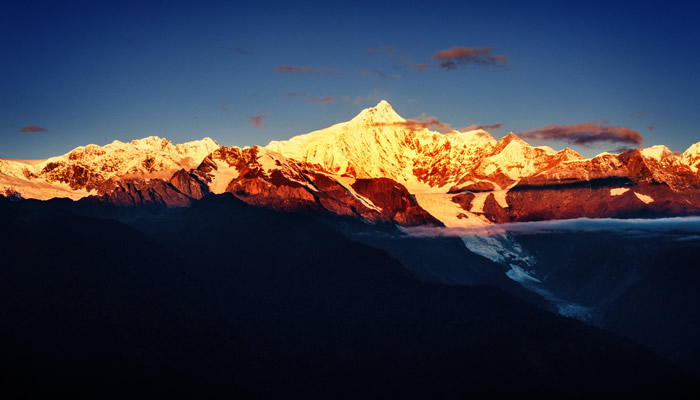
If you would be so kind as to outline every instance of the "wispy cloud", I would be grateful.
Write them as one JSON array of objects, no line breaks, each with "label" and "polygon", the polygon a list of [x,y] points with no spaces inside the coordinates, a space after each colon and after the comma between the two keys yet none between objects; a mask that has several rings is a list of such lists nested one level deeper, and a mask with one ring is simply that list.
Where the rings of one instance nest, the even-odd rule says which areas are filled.
[{"label": "wispy cloud", "polygon": [[287,97],[304,99],[310,102],[323,104],[332,102],[336,101],[334,96],[329,96],[321,97],[311,96],[304,92],[292,92],[287,94]]},{"label": "wispy cloud", "polygon": [[281,65],[275,68],[276,72],[293,74],[300,75],[307,73],[315,72],[319,72],[323,69],[315,69],[309,66],[295,66]]},{"label": "wispy cloud", "polygon": [[492,65],[503,66],[509,62],[508,57],[501,55],[494,55],[492,49],[488,47],[475,47],[471,48],[465,47],[451,47],[453,48],[439,51],[433,54],[432,58],[440,62],[440,67],[449,71],[454,71],[459,66],[465,66],[469,64],[484,65]]},{"label": "wispy cloud", "polygon": [[47,132],[47,129],[34,125],[30,125],[23,127],[18,130],[22,133],[32,133]]},{"label": "wispy cloud", "polygon": [[652,113],[652,110],[641,110],[643,111],[638,111],[630,113],[630,116],[633,118],[637,119],[641,119]]},{"label": "wispy cloud", "polygon": [[445,133],[453,130],[450,124],[442,122],[436,117],[432,116],[428,116],[425,114],[421,114],[420,120],[408,119],[404,122],[382,123],[378,123],[377,126],[398,126],[409,130],[416,131],[425,129],[436,130]]},{"label": "wispy cloud", "polygon": [[568,125],[548,125],[542,128],[519,133],[517,134],[522,138],[540,140],[559,140],[579,145],[589,145],[601,142],[614,143],[618,143],[628,145],[640,145],[645,141],[639,132],[626,127],[617,127],[593,121]]},{"label": "wispy cloud", "polygon": [[376,70],[362,69],[361,71],[362,75],[367,76],[375,76],[379,77],[383,79],[395,80],[403,78],[401,74],[386,74],[380,71]]},{"label": "wispy cloud", "polygon": [[369,95],[351,97],[353,96],[343,96],[342,99],[343,102],[348,102],[359,105],[360,104],[373,101],[375,98],[375,96],[371,94]]},{"label": "wispy cloud", "polygon": [[253,127],[257,128],[262,126],[263,120],[263,115],[255,115],[247,117],[249,118],[247,119],[252,123]]},{"label": "wispy cloud", "polygon": [[504,124],[505,123],[496,123],[494,124],[486,124],[482,125],[476,124],[471,125],[460,130],[462,132],[466,132],[476,130],[483,130],[487,131],[496,130],[500,129]]},{"label": "wispy cloud", "polygon": [[386,99],[390,97],[389,93],[385,91],[378,88],[375,88],[371,93],[367,95],[351,96],[342,96],[339,100],[346,103],[352,103],[358,105],[366,103],[375,103],[381,99]]},{"label": "wispy cloud", "polygon": [[[424,59],[423,63],[416,63],[408,56],[399,52],[395,46],[381,46],[379,47],[366,49],[371,53],[384,53],[397,64],[393,68],[403,70],[408,69],[416,71],[426,71],[431,69],[431,65],[426,63]],[[401,77],[401,75],[387,75],[377,71],[371,71],[379,73],[376,75],[389,79],[397,79]],[[371,72],[368,70],[362,70],[365,71]]]},{"label": "wispy cloud", "polygon": [[250,51],[244,48],[238,46],[234,46],[230,49],[234,52],[241,55],[250,56],[254,54]]},{"label": "wispy cloud", "polygon": [[368,48],[367,51],[371,53],[382,53],[380,52],[389,53],[395,53],[396,51],[396,47],[394,46],[379,46],[381,47],[372,48]]},{"label": "wispy cloud", "polygon": [[421,63],[419,64],[412,64],[411,63],[410,68],[416,71],[426,71],[430,69],[431,69],[431,65],[427,64],[423,64]]}]

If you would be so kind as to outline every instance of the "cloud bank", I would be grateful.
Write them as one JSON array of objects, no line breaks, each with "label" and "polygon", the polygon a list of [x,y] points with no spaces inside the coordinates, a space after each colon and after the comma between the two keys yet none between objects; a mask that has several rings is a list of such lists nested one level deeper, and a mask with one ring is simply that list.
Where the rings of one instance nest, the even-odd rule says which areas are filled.
[{"label": "cloud bank", "polygon": [[501,55],[494,55],[492,49],[488,47],[475,47],[471,48],[465,47],[453,47],[449,49],[439,51],[433,54],[432,58],[440,62],[440,67],[449,71],[454,71],[460,66],[465,66],[470,64],[483,65],[490,65],[503,66],[509,62],[508,57]]},{"label": "cloud bank", "polygon": [[518,136],[525,139],[546,140],[558,140],[580,145],[589,145],[600,142],[615,143],[630,145],[640,145],[645,141],[639,132],[625,127],[617,127],[595,122],[585,122],[581,123],[568,125],[548,125],[542,128],[518,133]]},{"label": "cloud bank", "polygon": [[506,232],[513,233],[538,234],[573,232],[612,232],[635,235],[673,234],[678,236],[681,240],[688,239],[689,235],[700,235],[700,217],[696,216],[651,219],[627,219],[605,218],[596,219],[582,218],[563,220],[511,223],[469,227],[421,227],[401,228],[406,233],[413,236],[430,237],[451,237],[458,236],[502,234]]}]

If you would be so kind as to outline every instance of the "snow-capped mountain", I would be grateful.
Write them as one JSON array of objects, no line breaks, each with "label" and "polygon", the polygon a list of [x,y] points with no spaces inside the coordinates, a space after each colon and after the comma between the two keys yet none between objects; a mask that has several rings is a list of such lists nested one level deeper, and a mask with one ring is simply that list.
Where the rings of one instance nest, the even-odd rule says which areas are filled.
[{"label": "snow-capped mountain", "polygon": [[352,120],[310,133],[252,148],[222,147],[209,138],[178,145],[155,136],[127,143],[115,142],[102,147],[93,145],[81,147],[61,156],[39,161],[0,160],[0,189],[31,198],[69,197],[75,199],[94,194],[93,200],[125,205],[152,204],[182,206],[209,193],[231,192],[246,202],[282,210],[314,210],[354,216],[371,221],[393,221],[403,225],[413,225],[441,223],[447,226],[470,226],[501,222],[580,217],[601,217],[642,214],[657,215],[700,214],[700,143],[693,145],[683,154],[675,154],[664,146],[656,146],[615,155],[605,153],[588,160],[571,149],[556,151],[546,146],[532,147],[512,133],[497,141],[488,132],[481,130],[443,133],[431,131],[426,123],[404,119],[384,100],[375,106],[364,110]]},{"label": "snow-capped mountain", "polygon": [[694,172],[699,172],[700,164],[700,142],[692,145],[681,155],[681,163],[686,165]]},{"label": "snow-capped mountain", "polygon": [[206,156],[219,147],[215,141],[209,138],[176,145],[166,139],[153,136],[125,143],[116,140],[105,146],[89,145],[77,148],[66,154],[44,160],[16,160],[0,159],[0,188],[16,190],[25,198],[47,199],[55,197],[66,197],[77,199],[93,194],[98,194],[111,190],[103,187],[107,182],[129,178],[156,178],[169,179],[176,170],[184,168],[196,168]]},{"label": "snow-capped mountain", "polygon": [[364,110],[350,121],[338,124],[325,129],[294,137],[286,141],[273,141],[265,148],[309,164],[328,173],[364,178],[387,177],[405,185],[411,192],[442,191],[447,186],[454,183],[459,176],[475,166],[471,163],[487,154],[496,142],[487,132],[480,130],[468,132],[452,132],[445,134],[431,131],[419,123],[408,121],[398,115],[386,101],[382,101],[375,107]]}]

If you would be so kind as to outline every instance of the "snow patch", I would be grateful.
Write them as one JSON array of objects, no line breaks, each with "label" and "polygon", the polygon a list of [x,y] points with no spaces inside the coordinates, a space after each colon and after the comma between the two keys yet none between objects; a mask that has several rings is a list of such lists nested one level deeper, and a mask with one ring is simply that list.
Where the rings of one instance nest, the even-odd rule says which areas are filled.
[{"label": "snow patch", "polygon": [[453,195],[445,193],[415,193],[414,195],[416,200],[419,205],[434,217],[441,221],[447,227],[471,227],[488,225],[490,222],[484,218],[462,209],[460,205],[452,201]]},{"label": "snow patch", "polygon": [[505,265],[517,263],[526,266],[533,266],[536,260],[530,255],[513,239],[505,233],[499,234],[475,234],[459,236],[467,248],[474,253],[478,254],[497,263]]},{"label": "snow patch", "polygon": [[282,162],[287,160],[282,156],[277,153],[274,153],[270,151],[260,152],[257,161],[261,166],[266,173],[270,174],[271,171],[276,170],[282,169]]},{"label": "snow patch", "polygon": [[384,210],[380,207],[376,206],[372,201],[356,192],[352,187],[352,185],[356,180],[350,177],[335,177],[331,175],[324,174],[338,183],[344,188],[354,197],[362,204],[366,207],[374,210],[380,213]]},{"label": "snow patch", "polygon": [[488,197],[489,192],[480,192],[478,193],[474,193],[475,196],[471,203],[471,207],[472,206],[470,211],[473,213],[483,213],[483,210],[486,198]]},{"label": "snow patch", "polygon": [[654,202],[654,199],[651,197],[647,195],[642,194],[635,192],[634,193],[637,198],[646,204],[648,204]]},{"label": "snow patch", "polygon": [[630,190],[628,189],[630,188],[614,188],[610,189],[610,196],[618,196],[623,194]]},{"label": "snow patch", "polygon": [[239,171],[235,167],[229,166],[227,162],[218,159],[214,159],[215,164],[217,165],[217,169],[215,171],[211,171],[210,175],[212,179],[210,186],[211,192],[215,194],[223,194],[230,182],[239,177]]},{"label": "snow patch", "polygon": [[496,190],[492,192],[497,203],[498,203],[500,207],[505,208],[509,207],[508,203],[507,202],[507,194],[509,190],[515,186],[516,186],[519,181],[517,181],[505,189],[500,190]]},{"label": "snow patch", "polygon": [[514,264],[510,264],[511,268],[506,274],[509,278],[517,282],[521,283],[526,281],[530,281],[538,283],[541,283],[541,281],[533,276],[527,271],[521,267]]}]

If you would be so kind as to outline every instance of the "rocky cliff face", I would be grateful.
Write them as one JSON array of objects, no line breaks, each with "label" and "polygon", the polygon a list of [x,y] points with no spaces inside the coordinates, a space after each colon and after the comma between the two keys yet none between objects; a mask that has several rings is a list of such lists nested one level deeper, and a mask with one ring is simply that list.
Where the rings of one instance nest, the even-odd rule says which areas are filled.
[{"label": "rocky cliff face", "polygon": [[90,196],[86,200],[91,202],[95,202],[127,207],[132,206],[153,206],[184,207],[190,205],[192,198],[184,194],[171,184],[163,180],[159,179],[146,180],[144,179],[124,179],[112,182],[111,189],[99,196]]},{"label": "rocky cliff face", "polygon": [[375,178],[357,179],[347,175],[341,176],[314,169],[313,165],[291,159],[269,149],[256,146],[245,149],[222,147],[207,157],[193,175],[213,193],[229,192],[249,204],[258,205],[285,211],[325,211],[340,215],[360,217],[368,221],[381,222],[393,221],[403,225],[438,224],[440,223],[420,207],[405,187],[388,178]]}]

